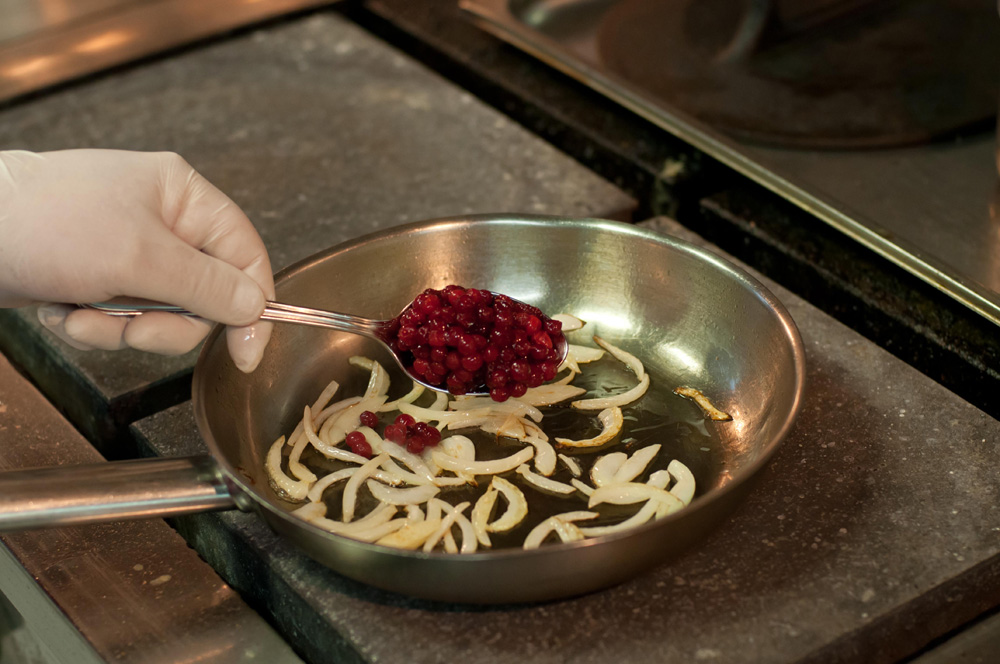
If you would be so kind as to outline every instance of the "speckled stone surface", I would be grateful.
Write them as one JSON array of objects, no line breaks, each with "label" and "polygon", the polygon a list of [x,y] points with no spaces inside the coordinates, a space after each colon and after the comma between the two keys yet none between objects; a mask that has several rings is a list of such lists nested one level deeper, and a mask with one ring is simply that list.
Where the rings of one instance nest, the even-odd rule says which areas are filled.
[{"label": "speckled stone surface", "polygon": [[[268,246],[274,270],[349,238],[417,219],[490,212],[529,213],[626,218],[635,204],[628,196],[497,112],[334,13],[324,12],[140,65],[0,111],[0,149],[48,150],[81,147],[176,151],[239,204],[254,222]],[[0,312],[0,348],[30,371],[49,394],[69,384],[87,390],[87,405],[74,412],[67,398],[57,399],[78,422],[103,403],[115,403],[116,413],[104,417],[118,423],[152,411],[143,401],[151,384],[178,376],[185,379],[196,354],[170,359],[131,353],[76,352],[56,341],[43,340],[32,311]]]},{"label": "speckled stone surface", "polygon": [[[803,334],[808,368],[806,397],[798,422],[742,508],[705,541],[686,554],[616,588],[571,600],[528,606],[484,608],[433,605],[368,588],[320,567],[274,534],[253,515],[233,513],[185,518],[179,525],[189,540],[255,607],[271,616],[278,627],[313,662],[333,661],[325,654],[336,644],[351,646],[358,661],[379,662],[656,662],[892,662],[916,652],[927,643],[1000,602],[999,423],[782,288],[765,282],[787,306]],[[151,453],[170,455],[203,452],[188,404],[140,422],[134,428]],[[645,225],[698,241],[674,223],[661,218]]]}]

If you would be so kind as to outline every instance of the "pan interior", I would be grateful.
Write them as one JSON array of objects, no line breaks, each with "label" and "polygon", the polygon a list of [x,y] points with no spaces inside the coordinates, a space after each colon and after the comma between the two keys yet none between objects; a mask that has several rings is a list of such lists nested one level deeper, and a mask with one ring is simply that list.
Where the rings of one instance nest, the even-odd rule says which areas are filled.
[{"label": "pan interior", "polygon": [[[278,281],[278,300],[376,318],[392,318],[424,288],[441,288],[451,283],[505,293],[541,307],[546,313],[571,312],[589,323],[569,339],[585,344],[596,334],[638,356],[651,374],[651,389],[638,405],[625,411],[636,419],[627,423],[635,448],[661,442],[660,467],[676,457],[693,470],[699,487],[696,501],[710,499],[715,489],[749,476],[777,444],[795,411],[801,379],[791,323],[775,313],[775,304],[755,283],[727,264],[674,239],[638,231],[628,225],[597,221],[496,219],[425,223],[379,234],[334,249],[287,271]],[[346,362],[356,353],[379,360],[393,375],[391,398],[410,388],[385,351],[366,339],[351,335],[289,325],[277,325],[262,365],[247,377],[229,362],[222,335],[213,335],[196,372],[196,399],[204,417],[203,432],[223,465],[266,507],[290,508],[271,491],[263,467],[267,449],[280,435],[289,433],[302,416],[302,411],[333,378],[342,384],[337,398],[362,393],[368,376]],[[585,437],[599,431],[594,417],[553,406],[541,424],[550,436]],[[606,357],[574,382],[585,387],[630,387],[636,379],[614,360]],[[696,387],[733,416],[733,422],[707,422],[696,404],[671,393],[678,386]],[[532,495],[534,521],[567,509],[565,499]],[[488,457],[513,453],[504,443],[477,436],[477,455]],[[468,499],[460,490],[442,497],[452,502]],[[568,481],[568,473],[561,463],[554,479]]]}]

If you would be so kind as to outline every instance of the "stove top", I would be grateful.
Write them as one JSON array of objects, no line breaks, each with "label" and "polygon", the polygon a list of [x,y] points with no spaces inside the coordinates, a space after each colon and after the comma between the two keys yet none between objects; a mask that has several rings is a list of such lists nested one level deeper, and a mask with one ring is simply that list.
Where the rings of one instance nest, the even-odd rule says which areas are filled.
[{"label": "stove top", "polygon": [[802,207],[982,315],[1000,325],[1000,229],[995,118],[1000,88],[1000,18],[993,0],[830,0],[820,3],[797,0],[535,0],[462,0],[461,5],[479,25],[602,93]]}]

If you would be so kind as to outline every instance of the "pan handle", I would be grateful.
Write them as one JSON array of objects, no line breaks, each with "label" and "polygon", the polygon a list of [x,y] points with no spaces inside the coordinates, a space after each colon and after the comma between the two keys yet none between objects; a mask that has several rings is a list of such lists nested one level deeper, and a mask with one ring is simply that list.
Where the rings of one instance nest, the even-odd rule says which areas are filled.
[{"label": "pan handle", "polygon": [[177,458],[153,458],[13,471],[0,473],[0,532],[131,519],[174,516],[188,513],[232,509],[237,506],[236,489],[228,483],[213,459],[207,456]]}]

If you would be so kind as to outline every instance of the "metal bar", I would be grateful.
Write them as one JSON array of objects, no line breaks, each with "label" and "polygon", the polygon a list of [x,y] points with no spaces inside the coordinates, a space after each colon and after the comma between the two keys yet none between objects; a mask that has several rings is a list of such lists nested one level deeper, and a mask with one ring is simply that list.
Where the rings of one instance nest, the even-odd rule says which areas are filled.
[{"label": "metal bar", "polygon": [[131,519],[172,516],[196,512],[232,509],[236,507],[235,498],[211,457],[186,457],[173,459],[143,459],[73,466],[62,466],[0,473],[0,532]]}]

